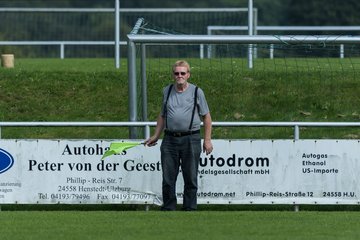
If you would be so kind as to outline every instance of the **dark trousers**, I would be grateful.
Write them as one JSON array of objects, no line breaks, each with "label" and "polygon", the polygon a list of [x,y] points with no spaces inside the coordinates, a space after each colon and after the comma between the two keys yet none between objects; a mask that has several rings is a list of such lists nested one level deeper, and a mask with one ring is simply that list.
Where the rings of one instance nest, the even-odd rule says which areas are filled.
[{"label": "dark trousers", "polygon": [[177,205],[176,190],[176,182],[180,166],[181,168],[184,181],[183,206],[184,210],[197,210],[197,197],[198,181],[197,181],[199,161],[201,152],[201,142],[200,133],[186,136],[177,137],[165,135],[161,145],[161,160],[163,176],[162,186],[163,202],[162,210],[175,210]]}]

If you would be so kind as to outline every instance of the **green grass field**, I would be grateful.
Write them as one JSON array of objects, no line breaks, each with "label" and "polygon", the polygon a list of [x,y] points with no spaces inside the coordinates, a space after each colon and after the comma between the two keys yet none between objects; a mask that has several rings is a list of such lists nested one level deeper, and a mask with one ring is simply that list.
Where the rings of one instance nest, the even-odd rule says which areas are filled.
[{"label": "green grass field", "polygon": [[125,239],[133,240],[144,239],[239,239],[265,239],[269,240],[290,239],[342,239],[347,240],[360,238],[360,214],[356,212],[290,212],[268,211],[211,211],[189,212],[158,212],[152,211],[148,212],[126,211],[120,212],[112,211],[17,211],[15,212],[1,212],[0,216],[1,228],[1,239],[5,240],[30,239]]}]

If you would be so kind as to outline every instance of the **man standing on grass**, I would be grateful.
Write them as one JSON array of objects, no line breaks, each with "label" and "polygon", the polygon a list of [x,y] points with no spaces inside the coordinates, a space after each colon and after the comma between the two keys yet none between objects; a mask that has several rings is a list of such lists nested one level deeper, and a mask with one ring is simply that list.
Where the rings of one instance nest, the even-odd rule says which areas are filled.
[{"label": "man standing on grass", "polygon": [[157,124],[154,135],[145,141],[145,145],[150,146],[154,146],[165,128],[165,135],[161,145],[161,153],[162,175],[163,179],[162,184],[163,203],[162,210],[176,210],[177,201],[176,194],[176,182],[179,171],[179,167],[181,167],[184,183],[183,210],[189,211],[197,209],[198,169],[201,150],[200,123],[202,118],[204,125],[204,131],[203,152],[209,154],[213,151],[213,146],[211,141],[212,121],[208,105],[203,90],[188,82],[190,75],[190,66],[186,61],[180,60],[173,65],[173,76],[175,83],[171,84],[164,88],[163,93],[162,109],[157,119]]}]

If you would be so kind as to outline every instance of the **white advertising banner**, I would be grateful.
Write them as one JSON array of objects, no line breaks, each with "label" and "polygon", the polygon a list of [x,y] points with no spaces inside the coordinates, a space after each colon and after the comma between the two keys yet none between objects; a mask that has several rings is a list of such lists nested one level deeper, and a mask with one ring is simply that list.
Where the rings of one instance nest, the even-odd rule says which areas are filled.
[{"label": "white advertising banner", "polygon": [[[357,172],[360,166],[360,142],[355,140],[213,140],[214,150],[210,155],[202,154],[200,158],[198,200],[198,204],[360,204],[360,176]],[[154,147],[137,146],[117,155],[113,155],[101,160],[102,156],[112,141],[92,140],[0,140],[0,204],[22,203],[27,204],[49,204],[54,203],[77,204],[112,204],[116,203],[131,204],[162,204],[161,185],[160,143]],[[178,203],[182,203],[183,179],[180,171],[177,184]]]}]

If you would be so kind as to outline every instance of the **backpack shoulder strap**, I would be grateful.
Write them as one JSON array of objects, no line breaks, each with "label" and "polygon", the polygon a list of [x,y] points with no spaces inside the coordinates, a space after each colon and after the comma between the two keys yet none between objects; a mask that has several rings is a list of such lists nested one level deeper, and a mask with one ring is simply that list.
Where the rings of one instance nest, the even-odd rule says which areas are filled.
[{"label": "backpack shoulder strap", "polygon": [[173,84],[172,84],[170,85],[169,86],[167,94],[166,99],[166,100],[164,104],[165,121],[166,126],[164,127],[168,128],[167,123],[167,106],[168,100],[170,96],[171,90],[172,92]]},{"label": "backpack shoulder strap", "polygon": [[169,98],[173,85],[172,83],[170,86],[169,84],[169,86],[166,98],[165,104],[167,104]]},{"label": "backpack shoulder strap", "polygon": [[191,131],[193,123],[193,121],[194,117],[197,104],[197,98],[198,88],[196,85],[194,96],[194,105],[192,113],[192,115],[189,127],[189,131]]}]

